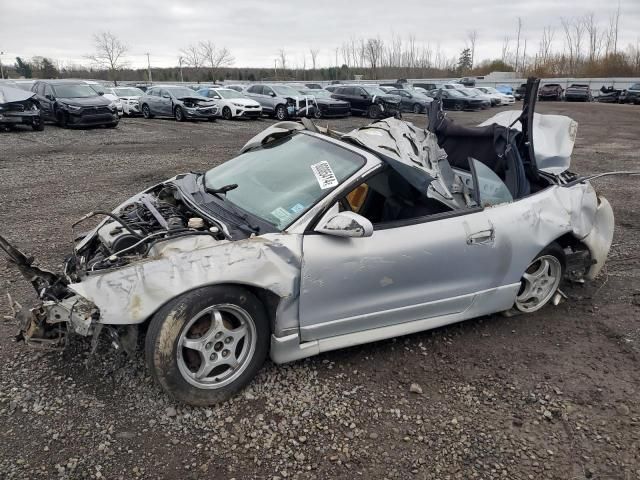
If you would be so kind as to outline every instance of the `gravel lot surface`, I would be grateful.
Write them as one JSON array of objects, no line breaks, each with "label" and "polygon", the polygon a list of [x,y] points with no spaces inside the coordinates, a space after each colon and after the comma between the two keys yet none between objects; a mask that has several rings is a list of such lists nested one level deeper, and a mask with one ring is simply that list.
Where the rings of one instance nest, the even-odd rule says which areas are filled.
[{"label": "gravel lot surface", "polygon": [[[36,298],[24,280],[0,259],[0,479],[166,478],[367,479],[640,479],[640,179],[610,176],[596,183],[615,208],[617,230],[606,270],[590,285],[563,287],[570,300],[534,314],[510,318],[490,316],[432,331],[325,354],[282,367],[268,363],[245,393],[216,408],[192,408],[174,404],[152,383],[140,358],[124,360],[103,347],[88,369],[86,343],[64,353],[32,350],[13,341],[14,323],[1,319],[10,313],[5,292],[24,305],[31,305]],[[71,247],[71,223],[93,208],[110,209],[145,187],[183,171],[207,169],[232,157],[250,136],[271,124],[272,120],[179,124],[171,120],[124,119],[117,129],[62,130],[50,125],[42,133],[25,130],[0,134],[0,231],[47,267],[56,270]],[[572,170],[584,173],[640,168],[640,108],[628,105],[542,103],[538,112],[568,114],[580,123]],[[495,111],[450,113],[460,123],[476,124]],[[342,132],[367,122],[355,117],[328,122]],[[423,117],[406,115],[407,119],[422,125]]]}]

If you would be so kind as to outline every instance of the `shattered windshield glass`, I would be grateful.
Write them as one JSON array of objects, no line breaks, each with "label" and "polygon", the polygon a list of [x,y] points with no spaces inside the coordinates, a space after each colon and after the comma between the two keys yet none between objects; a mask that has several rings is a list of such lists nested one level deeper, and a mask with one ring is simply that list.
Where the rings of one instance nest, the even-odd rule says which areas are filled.
[{"label": "shattered windshield glass", "polygon": [[364,165],[365,159],[356,153],[327,141],[305,134],[295,134],[253,150],[249,151],[210,170],[205,175],[205,183],[210,190],[237,183],[238,187],[226,193],[226,200],[282,230],[286,228],[317,202],[352,175]]}]

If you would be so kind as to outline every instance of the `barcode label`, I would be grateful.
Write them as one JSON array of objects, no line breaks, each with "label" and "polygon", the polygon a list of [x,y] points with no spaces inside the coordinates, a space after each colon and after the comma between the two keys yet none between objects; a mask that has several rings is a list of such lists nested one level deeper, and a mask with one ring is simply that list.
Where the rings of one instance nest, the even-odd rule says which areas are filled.
[{"label": "barcode label", "polygon": [[326,161],[321,161],[321,162],[311,165],[311,168],[318,182],[321,189],[327,189],[332,188],[338,185],[338,181],[334,173],[331,168],[330,164]]}]

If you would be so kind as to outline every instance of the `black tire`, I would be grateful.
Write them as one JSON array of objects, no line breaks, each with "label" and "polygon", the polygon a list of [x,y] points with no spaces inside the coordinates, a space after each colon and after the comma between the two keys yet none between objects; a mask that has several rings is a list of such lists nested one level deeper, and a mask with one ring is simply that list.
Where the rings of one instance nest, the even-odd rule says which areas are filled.
[{"label": "black tire", "polygon": [[228,120],[232,120],[232,118],[233,118],[231,109],[229,107],[225,106],[222,111],[222,115],[223,119]]},{"label": "black tire", "polygon": [[177,122],[182,122],[186,119],[185,118],[184,112],[180,106],[176,106],[174,110],[174,117]]},{"label": "black tire", "polygon": [[57,110],[56,113],[56,121],[57,125],[61,128],[67,128],[68,124],[67,122],[67,118],[65,112],[61,110]]},{"label": "black tire", "polygon": [[143,104],[142,107],[142,114],[145,119],[150,119],[154,117],[154,116],[151,112],[150,108],[147,104]]},{"label": "black tire", "polygon": [[276,107],[274,113],[275,114],[275,118],[281,121],[286,120],[288,117],[286,106],[281,104]]},{"label": "black tire", "polygon": [[116,128],[118,126],[119,122],[120,121],[115,121],[117,122],[108,123],[110,124],[105,124],[105,127],[108,128]]},{"label": "black tire", "polygon": [[[161,308],[153,317],[148,329],[145,344],[145,353],[147,366],[153,377],[166,393],[178,401],[197,406],[206,406],[226,401],[247,385],[254,377],[264,363],[269,349],[270,335],[269,321],[262,304],[254,295],[245,289],[237,286],[221,286],[205,287],[185,293]],[[219,387],[201,388],[191,383],[181,372],[178,358],[183,356],[183,351],[179,349],[179,341],[183,332],[190,324],[200,313],[210,307],[231,305],[249,315],[255,327],[255,347],[252,354],[246,358],[241,367],[241,374],[230,383]],[[187,348],[180,345],[180,349]]]},{"label": "black tire", "polygon": [[322,110],[321,112],[320,108],[315,108],[314,113],[314,118],[319,119],[321,119],[323,115],[322,114]]},{"label": "black tire", "polygon": [[453,110],[458,111],[464,110],[463,109],[463,104],[458,102],[456,102],[453,107]]},{"label": "black tire", "polygon": [[33,130],[36,131],[43,131],[45,127],[43,121],[41,117],[36,117],[38,118],[34,118],[31,125]]},{"label": "black tire", "polygon": [[379,118],[382,112],[382,111],[379,105],[374,104],[369,106],[366,113],[368,118],[375,119]]},{"label": "black tire", "polygon": [[415,103],[412,108],[413,113],[416,114],[420,114],[422,111],[422,107],[419,103]]},{"label": "black tire", "polygon": [[[563,249],[559,244],[553,242],[539,253],[529,265],[523,274],[521,282],[521,286],[514,306],[514,310],[524,313],[532,313],[541,309],[552,300],[556,293],[563,278],[566,267],[566,261]],[[521,301],[526,297],[525,292],[527,280],[525,278],[528,272],[529,274],[542,270],[541,260],[546,259],[551,262],[548,268],[553,273],[554,279],[553,284],[545,283],[539,285],[542,290],[549,285],[549,291],[544,293],[543,299],[524,308],[525,302]]]}]

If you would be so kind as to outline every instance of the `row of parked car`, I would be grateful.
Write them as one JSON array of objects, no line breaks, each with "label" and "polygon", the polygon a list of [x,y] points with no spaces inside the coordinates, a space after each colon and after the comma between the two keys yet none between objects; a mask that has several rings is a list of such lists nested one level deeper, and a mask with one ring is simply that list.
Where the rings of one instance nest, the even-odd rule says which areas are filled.
[{"label": "row of parked car", "polygon": [[[599,95],[594,98],[590,84],[573,83],[565,89],[559,83],[550,83],[542,86],[538,92],[538,100],[573,101],[589,102],[594,101],[605,103],[627,103],[640,105],[640,83],[634,84],[627,89],[616,89],[612,87],[601,86]],[[520,100],[524,95],[526,84],[523,84],[515,90],[515,97]]]}]

